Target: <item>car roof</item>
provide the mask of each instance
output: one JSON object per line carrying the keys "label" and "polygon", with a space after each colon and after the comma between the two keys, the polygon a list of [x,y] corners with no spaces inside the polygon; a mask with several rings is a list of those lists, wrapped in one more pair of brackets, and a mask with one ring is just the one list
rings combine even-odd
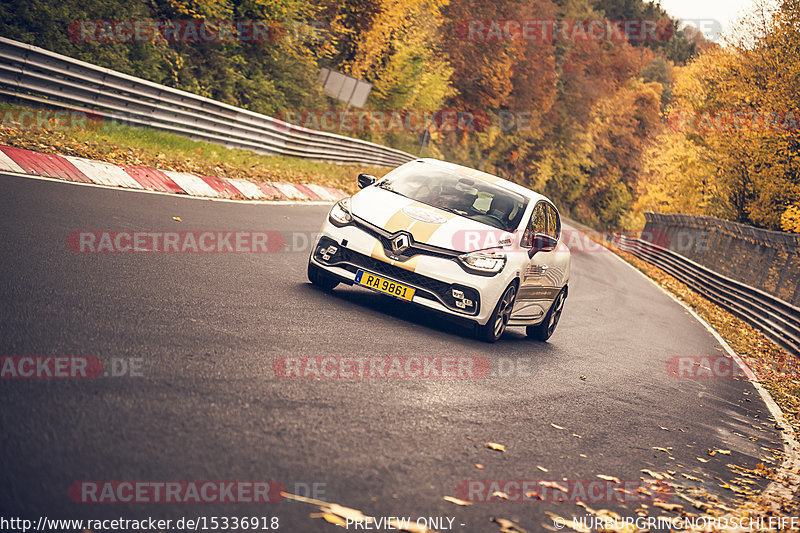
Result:
{"label": "car roof", "polygon": [[447,169],[456,173],[497,185],[521,195],[529,199],[533,203],[542,200],[546,200],[551,203],[549,199],[543,195],[525,187],[494,175],[479,170],[445,161],[429,158],[423,158],[413,161],[432,165]]}

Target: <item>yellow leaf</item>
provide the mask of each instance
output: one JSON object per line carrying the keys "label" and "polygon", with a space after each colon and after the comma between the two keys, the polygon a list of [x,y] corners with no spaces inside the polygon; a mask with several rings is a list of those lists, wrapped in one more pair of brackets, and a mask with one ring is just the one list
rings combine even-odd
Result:
{"label": "yellow leaf", "polygon": [[670,504],[665,502],[659,501],[655,501],[652,505],[666,510],[672,512],[678,512],[683,511],[683,506],[678,504]]}
{"label": "yellow leaf", "polygon": [[446,496],[442,498],[444,499],[444,500],[459,506],[471,506],[472,502],[465,501],[454,497]]}
{"label": "yellow leaf", "polygon": [[501,528],[499,533],[528,533],[515,523],[508,519],[491,517],[489,521],[498,524]]}

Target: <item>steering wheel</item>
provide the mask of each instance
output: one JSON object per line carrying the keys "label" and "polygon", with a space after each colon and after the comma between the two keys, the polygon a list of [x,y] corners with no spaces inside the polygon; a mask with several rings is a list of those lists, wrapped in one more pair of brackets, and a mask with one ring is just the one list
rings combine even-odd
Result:
{"label": "steering wheel", "polygon": [[486,216],[490,217],[498,221],[504,228],[506,227],[506,223],[501,216],[499,216],[490,212],[485,214],[487,215]]}

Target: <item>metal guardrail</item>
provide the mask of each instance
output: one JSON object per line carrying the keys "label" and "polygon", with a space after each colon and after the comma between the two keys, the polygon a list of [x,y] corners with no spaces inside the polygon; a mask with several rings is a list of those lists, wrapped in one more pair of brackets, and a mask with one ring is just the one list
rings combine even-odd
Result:
{"label": "metal guardrail", "polygon": [[619,248],[662,269],[705,297],[763,332],[776,343],[794,355],[800,356],[800,309],[765,292],[721,275],[670,250],[637,238],[616,234],[611,241]]}
{"label": "metal guardrail", "polygon": [[293,125],[267,116],[74,59],[30,45],[0,37],[0,93],[29,102],[87,113],[140,126],[150,127],[233,148],[247,149],[260,154],[285,155],[334,162],[394,166],[416,159],[412,154],[361,140]]}

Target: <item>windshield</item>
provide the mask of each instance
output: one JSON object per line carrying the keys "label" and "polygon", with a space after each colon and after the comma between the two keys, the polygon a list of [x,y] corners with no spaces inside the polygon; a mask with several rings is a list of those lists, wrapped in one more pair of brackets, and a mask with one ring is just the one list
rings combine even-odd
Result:
{"label": "windshield", "polygon": [[377,186],[409,198],[506,231],[513,231],[518,227],[528,202],[523,196],[483,181],[430,165],[418,163],[400,167],[378,182]]}

